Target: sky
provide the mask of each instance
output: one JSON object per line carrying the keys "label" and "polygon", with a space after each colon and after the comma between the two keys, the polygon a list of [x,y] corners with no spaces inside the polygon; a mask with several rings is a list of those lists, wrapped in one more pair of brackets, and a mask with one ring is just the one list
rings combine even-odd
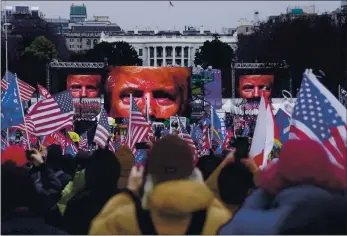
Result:
{"label": "sky", "polygon": [[341,6],[340,1],[171,1],[174,6],[170,7],[169,1],[71,1],[28,1],[2,1],[4,5],[14,6],[19,5],[38,6],[47,18],[69,18],[70,7],[73,2],[75,5],[84,3],[87,8],[88,18],[92,19],[94,15],[97,16],[109,16],[110,21],[118,24],[123,30],[132,30],[136,28],[143,29],[149,28],[152,29],[183,29],[185,26],[204,27],[204,29],[219,32],[223,27],[230,28],[236,28],[240,23],[240,19],[253,20],[254,12],[258,10],[260,20],[264,20],[269,16],[285,13],[288,6],[304,6],[315,5],[315,9],[317,13],[328,12],[335,10]]}

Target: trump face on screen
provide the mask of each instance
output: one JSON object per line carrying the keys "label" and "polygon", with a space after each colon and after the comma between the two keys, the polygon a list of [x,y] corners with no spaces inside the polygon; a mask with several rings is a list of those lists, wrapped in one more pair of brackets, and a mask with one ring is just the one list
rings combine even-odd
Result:
{"label": "trump face on screen", "polygon": [[112,68],[106,83],[106,91],[111,99],[110,116],[115,117],[129,117],[130,98],[130,94],[132,94],[141,112],[145,115],[146,103],[146,98],[149,98],[149,116],[157,118],[169,118],[169,117],[177,114],[179,115],[185,111],[188,98],[188,83],[190,82],[191,70],[190,68],[180,67],[148,67],[126,66]]}

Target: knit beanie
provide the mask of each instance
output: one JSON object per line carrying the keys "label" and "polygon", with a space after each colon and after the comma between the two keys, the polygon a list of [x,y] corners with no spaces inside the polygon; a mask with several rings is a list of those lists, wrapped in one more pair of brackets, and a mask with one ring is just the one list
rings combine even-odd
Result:
{"label": "knit beanie", "polygon": [[173,135],[168,135],[161,139],[156,142],[150,152],[148,157],[147,166],[148,173],[153,177],[155,183],[159,183],[172,180],[184,179],[189,177],[193,171],[193,154],[190,148],[186,142],[177,136]]}
{"label": "knit beanie", "polygon": [[258,186],[271,193],[276,193],[290,185],[307,184],[312,184],[324,188],[342,190],[347,187],[346,174],[346,170],[343,169],[332,163],[327,153],[321,145],[315,141],[311,140],[288,140],[281,149],[279,161],[270,165],[261,172],[258,177]]}

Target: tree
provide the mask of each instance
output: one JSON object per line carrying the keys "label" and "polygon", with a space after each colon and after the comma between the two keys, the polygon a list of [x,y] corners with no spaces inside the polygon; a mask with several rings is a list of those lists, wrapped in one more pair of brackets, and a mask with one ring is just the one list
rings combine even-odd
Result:
{"label": "tree", "polygon": [[195,65],[200,65],[204,68],[211,66],[216,69],[221,69],[222,79],[223,97],[231,97],[232,93],[231,77],[231,66],[233,55],[233,49],[226,43],[220,41],[218,35],[214,35],[214,39],[211,41],[205,41],[203,45],[199,48],[199,52],[196,53],[194,61]]}
{"label": "tree", "polygon": [[[289,73],[293,80],[293,91],[295,92],[300,86],[302,78],[302,74],[306,68],[310,68],[323,71],[326,76],[320,81],[329,88],[332,92],[336,93],[338,84],[344,84],[345,72],[347,69],[346,62],[347,51],[346,38],[347,36],[346,31],[347,27],[346,23],[346,13],[335,14],[337,15],[326,14],[302,18],[292,19],[288,16],[282,16],[276,22],[268,21],[261,24],[254,34],[250,35],[240,35],[238,38],[238,44],[237,57],[239,61],[248,62],[252,62],[256,61],[263,62],[275,62],[279,63],[285,60],[290,67]],[[284,83],[288,84],[288,81],[282,80],[280,81],[276,80],[275,83]]]}
{"label": "tree", "polygon": [[[45,36],[48,40],[52,41],[59,53],[60,59],[65,61],[69,59],[69,51],[67,50],[64,36],[60,35],[57,35],[55,30],[52,24],[46,22],[42,17],[38,16],[24,14],[14,14],[11,18],[11,26],[8,32],[8,62],[9,70],[13,72],[18,74],[22,74],[21,79],[27,80],[24,78],[31,75],[25,75],[25,73],[20,73],[21,70],[23,70],[22,59],[22,54],[26,48],[30,46],[35,39],[40,36]],[[1,51],[1,58],[2,62],[1,65],[2,76],[6,70],[5,65],[5,57],[6,59],[5,51]],[[1,42],[2,50],[5,50],[5,38],[3,33],[1,36]],[[46,71],[46,66],[40,68],[40,71]]]}
{"label": "tree", "polygon": [[106,57],[109,65],[116,66],[125,66],[138,65],[142,65],[142,60],[138,56],[137,52],[131,45],[123,41],[113,42],[114,43],[103,42],[96,44],[94,48],[86,52],[86,58],[90,61],[103,62]]}
{"label": "tree", "polygon": [[54,58],[58,58],[58,52],[54,44],[44,36],[40,36],[35,38],[33,42],[29,46],[25,48],[20,57],[20,66],[19,77],[24,80],[33,85],[40,84],[45,84],[46,72],[46,64]]}

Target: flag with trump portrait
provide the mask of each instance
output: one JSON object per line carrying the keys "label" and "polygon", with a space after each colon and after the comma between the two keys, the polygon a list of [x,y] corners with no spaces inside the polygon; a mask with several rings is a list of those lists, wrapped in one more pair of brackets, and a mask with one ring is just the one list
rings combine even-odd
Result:
{"label": "flag with trump portrait", "polygon": [[332,163],[342,168],[346,168],[346,164],[347,132],[347,125],[346,123],[347,113],[346,109],[332,93],[325,87],[320,82],[312,72],[312,70],[306,70],[304,74],[300,89],[297,98],[291,120],[289,139],[299,139],[304,140],[309,139],[314,140],[321,144],[327,152]]}

